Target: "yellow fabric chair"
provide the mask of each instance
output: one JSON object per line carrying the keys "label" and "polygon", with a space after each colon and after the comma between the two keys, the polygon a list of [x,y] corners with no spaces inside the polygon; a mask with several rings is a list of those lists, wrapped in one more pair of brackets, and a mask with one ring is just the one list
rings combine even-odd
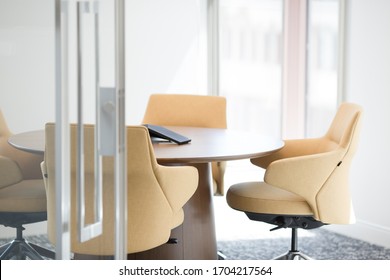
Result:
{"label": "yellow fabric chair", "polygon": [[353,155],[356,151],[361,123],[362,109],[357,104],[343,103],[340,107],[327,133],[322,137],[311,139],[286,140],[284,148],[266,157],[250,159],[253,164],[266,169],[263,182],[251,182],[241,183],[231,186],[227,193],[227,204],[234,209],[245,212],[250,219],[276,225],[275,229],[282,228],[292,228],[292,244],[289,252],[277,259],[304,259],[309,258],[298,251],[297,228],[311,229],[327,224],[349,224],[354,222],[354,217],[349,188],[349,171]]}
{"label": "yellow fabric chair", "polygon": [[22,233],[24,229],[23,225],[33,223],[44,221],[47,219],[46,204],[46,196],[43,179],[40,170],[40,163],[43,159],[43,156],[36,155],[18,150],[8,144],[8,138],[12,135],[0,109],[0,224],[8,227],[12,227],[16,229],[16,238],[10,243],[3,245],[0,249],[0,259],[43,259],[43,257],[54,258],[54,253],[46,249],[26,241],[23,237]]}
{"label": "yellow fabric chair", "polygon": [[[176,166],[168,167],[159,165],[155,158],[148,131],[144,126],[128,126],[127,131],[127,182],[128,188],[127,193],[128,241],[127,250],[129,254],[150,249],[165,243],[169,240],[171,230],[182,223],[184,218],[183,206],[195,192],[198,184],[198,173],[194,167],[182,166]],[[76,201],[76,149],[77,125],[71,125],[71,186],[72,190],[71,205],[71,250],[75,253],[89,255],[110,256],[114,255],[114,189],[113,184],[114,176],[113,157],[103,157],[103,234],[91,240],[82,243],[78,241],[76,230],[77,226]],[[46,124],[46,144],[45,159],[42,165],[42,171],[45,175],[45,181],[48,197],[48,237],[51,242],[55,244],[55,156],[55,124]],[[86,125],[84,129],[85,147],[85,172],[86,208],[86,222],[90,223],[93,219],[94,177],[94,125]]]}
{"label": "yellow fabric chair", "polygon": [[[194,95],[188,94],[151,94],[149,99],[143,120],[143,124],[151,124],[165,126],[186,126],[212,128],[227,128],[226,111],[226,98],[217,96]],[[224,175],[226,167],[226,162],[212,162],[213,187],[215,195],[224,195]]]}

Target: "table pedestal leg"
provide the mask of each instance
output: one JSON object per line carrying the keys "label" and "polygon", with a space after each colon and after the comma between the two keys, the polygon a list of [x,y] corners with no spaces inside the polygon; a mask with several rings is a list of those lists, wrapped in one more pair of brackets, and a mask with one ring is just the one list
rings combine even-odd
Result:
{"label": "table pedestal leg", "polygon": [[199,175],[199,183],[197,191],[194,195],[184,207],[185,219],[183,223],[184,259],[217,259],[216,233],[215,229],[214,212],[212,197],[212,183],[211,163],[201,163],[199,164],[192,164],[198,169]]}

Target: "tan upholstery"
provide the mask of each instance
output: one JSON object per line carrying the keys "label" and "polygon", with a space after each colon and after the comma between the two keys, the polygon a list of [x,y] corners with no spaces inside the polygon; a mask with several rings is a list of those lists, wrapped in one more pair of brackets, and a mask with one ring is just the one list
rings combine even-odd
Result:
{"label": "tan upholstery", "polygon": [[[46,210],[46,194],[44,184],[40,170],[40,163],[43,159],[43,156],[35,155],[15,149],[8,142],[8,138],[12,135],[0,109],[0,224],[15,228],[18,235],[22,236],[23,225],[38,222],[45,221],[47,217]],[[39,250],[38,246],[31,249],[34,244],[26,245],[28,244],[20,239],[18,242],[7,244],[2,247],[0,251],[1,259],[6,259],[10,258],[17,259],[31,258],[30,259],[40,258],[42,257],[33,250]],[[45,252],[53,256],[52,252]]]}
{"label": "tan upholstery", "polygon": [[[142,251],[156,247],[167,242],[170,236],[171,229],[182,223],[184,216],[182,208],[195,191],[198,183],[198,174],[196,168],[180,166],[167,167],[157,164],[147,129],[142,126],[127,127],[127,181],[128,187],[127,196],[128,209],[127,213],[128,219],[128,245],[127,252],[132,253]],[[71,211],[71,250],[75,253],[94,255],[114,255],[114,218],[113,157],[103,157],[103,186],[104,190],[103,205],[104,209],[103,216],[103,235],[83,243],[78,242],[76,231],[77,220],[76,215],[76,197],[75,193],[76,163],[76,125],[71,125],[71,186],[72,190]],[[48,233],[50,241],[55,243],[55,189],[54,124],[46,124],[46,145],[45,160],[42,166],[43,173],[47,174],[46,185],[48,196]],[[93,218],[93,200],[94,194],[93,190],[94,172],[94,126],[86,125],[84,130],[85,144],[85,160],[86,212],[86,220],[89,224]]]}
{"label": "tan upholstery", "polygon": [[[349,189],[349,168],[357,147],[362,111],[359,105],[343,103],[340,107],[327,133],[322,137],[313,139],[291,140],[286,140],[284,148],[266,157],[251,159],[252,163],[266,169],[263,183],[243,184],[232,186],[229,190],[227,197],[229,205],[236,209],[261,213],[302,214],[311,214],[316,219],[325,223],[348,224],[354,221]],[[269,204],[275,204],[272,209],[264,203],[251,203],[250,200],[270,200]],[[304,208],[301,201],[307,204]]]}
{"label": "tan upholstery", "polygon": [[39,166],[41,161],[43,160],[43,156],[35,155],[15,149],[8,143],[8,139],[12,134],[9,129],[0,109],[0,212],[37,212],[46,211],[46,195],[43,181]]}
{"label": "tan upholstery", "polygon": [[228,192],[228,204],[235,209],[248,212],[272,214],[276,213],[286,215],[313,215],[311,208],[303,198],[293,193],[277,187],[268,184],[264,182],[249,182],[237,184],[231,187]]}
{"label": "tan upholstery", "polygon": [[25,212],[29,213],[36,212],[46,212],[46,195],[42,180],[43,179],[37,179],[33,180],[22,180],[18,182],[8,186],[0,189],[0,216],[2,212]]}
{"label": "tan upholstery", "polygon": [[[311,139],[285,140],[285,145],[282,149],[268,156],[251,159],[253,164],[266,169],[263,182],[253,182],[241,183],[231,186],[227,193],[227,203],[233,208],[245,212],[250,219],[274,224],[280,227],[289,227],[293,229],[293,239],[296,239],[296,228],[312,228],[328,224],[349,224],[355,221],[349,190],[349,171],[353,155],[356,151],[361,123],[362,109],[357,104],[343,103],[340,107],[327,133],[322,137]],[[289,252],[296,253],[296,247]]]}
{"label": "tan upholstery", "polygon": [[20,168],[22,173],[23,179],[42,179],[42,176],[40,168],[40,164],[43,160],[43,156],[30,153],[18,150],[14,148],[8,143],[8,139],[12,134],[8,128],[8,127],[0,109],[0,155],[10,158],[16,162]]}
{"label": "tan upholstery", "polygon": [[[186,94],[152,94],[149,99],[143,120],[143,124],[152,124],[164,126],[187,126],[211,128],[227,128],[226,111],[226,100],[224,97]],[[224,195],[224,175],[226,167],[226,162],[212,162],[212,171],[215,195]]]}

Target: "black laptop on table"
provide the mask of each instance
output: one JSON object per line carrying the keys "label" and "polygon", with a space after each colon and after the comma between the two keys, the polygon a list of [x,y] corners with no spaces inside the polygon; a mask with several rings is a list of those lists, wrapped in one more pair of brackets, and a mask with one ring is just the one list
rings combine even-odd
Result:
{"label": "black laptop on table", "polygon": [[144,124],[144,126],[148,128],[150,136],[152,137],[156,137],[168,140],[176,143],[180,145],[188,143],[192,140],[191,139],[185,136],[175,132],[162,126],[148,124]]}

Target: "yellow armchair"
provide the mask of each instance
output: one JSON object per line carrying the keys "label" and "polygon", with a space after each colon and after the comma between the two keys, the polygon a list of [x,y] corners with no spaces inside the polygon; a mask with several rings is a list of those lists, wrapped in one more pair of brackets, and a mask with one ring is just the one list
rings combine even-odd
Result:
{"label": "yellow armchair", "polygon": [[[128,254],[147,250],[165,243],[169,240],[171,230],[182,223],[184,218],[183,206],[190,198],[196,190],[198,183],[198,173],[196,168],[187,166],[162,166],[157,163],[147,128],[140,126],[128,126],[127,131],[127,204],[128,230],[127,250]],[[82,243],[78,241],[77,235],[76,192],[76,137],[77,133],[76,125],[71,125],[71,186],[72,190],[71,205],[71,252],[87,255],[110,256],[114,255],[114,223],[115,219],[114,198],[114,163],[112,157],[103,157],[103,234],[93,239]],[[55,124],[46,124],[46,143],[45,160],[42,166],[42,171],[47,178],[45,182],[48,195],[48,234],[50,242],[55,243],[55,227],[56,223],[55,202],[55,146],[54,140]],[[85,125],[84,130],[85,148],[85,174],[86,206],[86,223],[93,221],[94,205],[93,201],[94,193],[94,125]]]}
{"label": "yellow armchair", "polygon": [[276,228],[292,228],[292,246],[290,251],[278,259],[308,258],[307,256],[299,252],[297,246],[297,228],[307,229],[319,227],[326,224],[349,224],[355,221],[349,189],[349,171],[353,156],[356,152],[361,123],[362,108],[356,104],[344,103],[340,107],[327,132],[323,137],[308,139],[285,140],[285,145],[282,149],[270,155],[260,158],[251,159],[252,163],[266,170],[264,177],[264,182],[255,182],[241,183],[231,186],[227,193],[227,202],[234,209],[245,212],[250,219],[264,222],[276,225]]}

